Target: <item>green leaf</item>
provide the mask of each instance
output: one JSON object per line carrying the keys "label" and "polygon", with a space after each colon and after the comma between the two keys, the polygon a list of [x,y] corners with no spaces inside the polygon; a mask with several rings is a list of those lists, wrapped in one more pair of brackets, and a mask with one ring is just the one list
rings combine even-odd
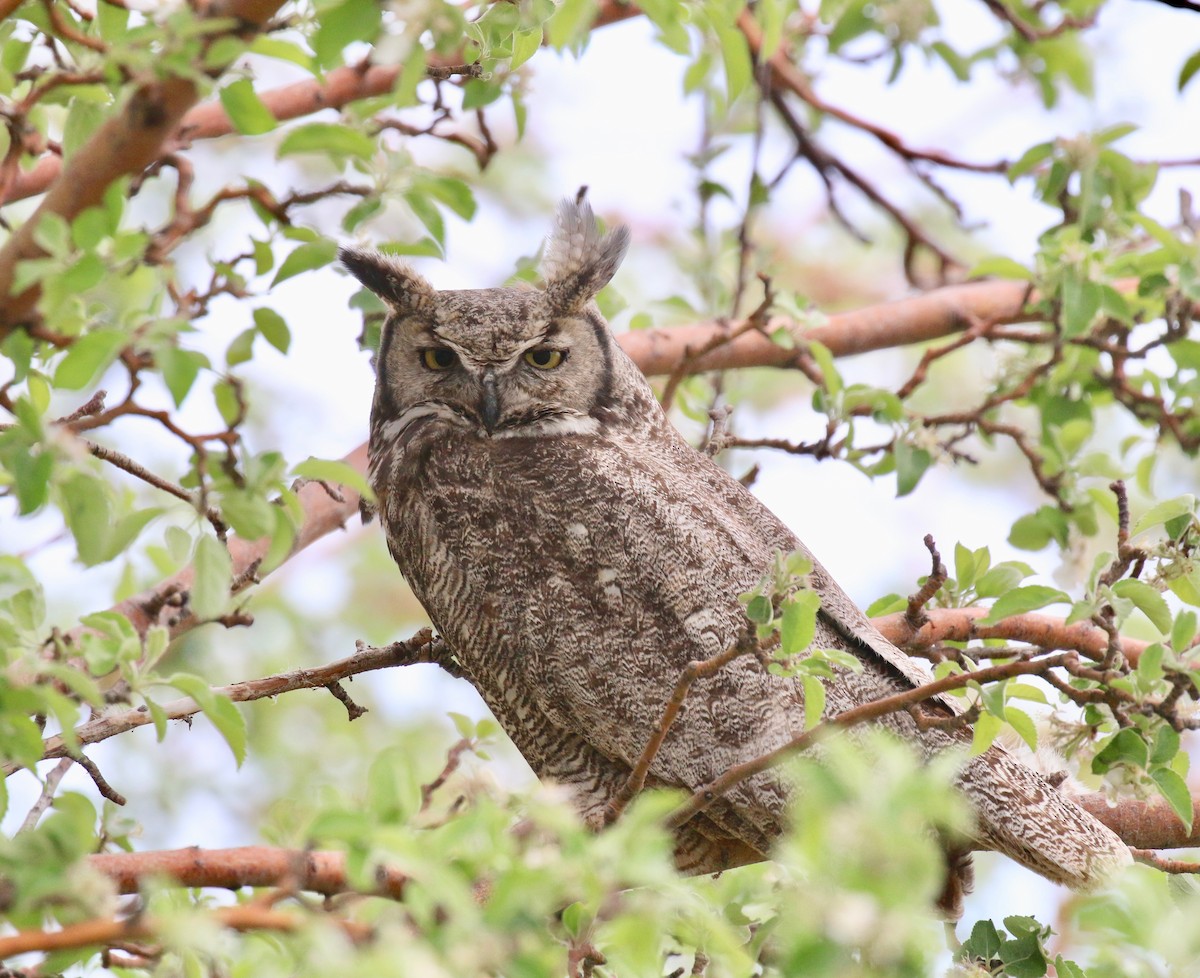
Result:
{"label": "green leaf", "polygon": [[1029,747],[1031,751],[1036,752],[1038,748],[1038,736],[1035,724],[1028,714],[1022,710],[1014,707],[1010,704],[1006,704],[1004,712],[1004,719]]}
{"label": "green leaf", "polygon": [[802,678],[804,690],[804,730],[812,730],[821,720],[824,712],[826,701],[826,693],[824,685],[821,679],[815,675],[805,674]]}
{"label": "green leaf", "polygon": [[1003,720],[991,713],[983,713],[974,725],[972,742],[970,750],[970,756],[978,756],[985,752],[992,744],[1003,728]]}
{"label": "green leaf", "polygon": [[1193,803],[1190,791],[1184,779],[1172,769],[1164,767],[1153,769],[1150,774],[1160,793],[1186,828],[1190,829],[1193,824],[1194,816]]}
{"label": "green leaf", "polygon": [[897,476],[897,496],[902,497],[912,492],[933,460],[931,454],[924,449],[914,447],[905,441],[898,441],[895,445],[894,452]]}
{"label": "green leaf", "polygon": [[71,237],[69,224],[62,216],[51,211],[47,211],[41,214],[34,235],[34,241],[53,257],[64,258],[70,254],[71,246]]}
{"label": "green leaf", "polygon": [[111,529],[108,542],[108,560],[126,551],[148,523],[162,514],[163,509],[155,507],[149,507],[135,510],[120,518]]}
{"label": "green leaf", "polygon": [[969,938],[963,943],[960,953],[960,957],[988,962],[992,961],[998,955],[1002,942],[1001,934],[990,919],[977,921],[973,926]]}
{"label": "green leaf", "polygon": [[782,652],[789,655],[800,653],[808,648],[814,638],[817,615],[820,605],[820,595],[815,591],[806,589],[798,592],[785,604],[782,611],[780,632]]}
{"label": "green leaf", "polygon": [[1126,764],[1138,769],[1145,769],[1149,761],[1149,748],[1139,732],[1129,727],[1117,732],[1094,757],[1092,763],[1092,771],[1096,774],[1103,774],[1118,764]]}
{"label": "green leaf", "polygon": [[204,712],[227,743],[235,759],[236,764],[239,768],[244,761],[246,754],[246,728],[245,719],[239,709],[226,695],[214,695],[209,704],[205,706]]}
{"label": "green leaf", "polygon": [[1088,978],[1084,970],[1077,964],[1058,955],[1055,960],[1054,965],[1058,978]]}
{"label": "green leaf", "polygon": [[1195,569],[1189,574],[1169,579],[1167,583],[1169,589],[1181,600],[1188,604],[1195,606],[1200,606],[1200,569]]}
{"label": "green leaf", "polygon": [[1061,297],[1062,309],[1062,329],[1066,337],[1079,336],[1088,330],[1100,309],[1102,296],[1101,288],[1096,282],[1081,278],[1078,274],[1070,274],[1063,284]]}
{"label": "green leaf", "polygon": [[835,364],[834,357],[828,347],[816,340],[805,340],[805,345],[809,353],[816,362],[820,370],[825,390],[834,398],[843,388],[842,378]]}
{"label": "green leaf", "polygon": [[1172,624],[1172,615],[1166,601],[1160,592],[1145,582],[1135,579],[1124,579],[1113,584],[1112,589],[1119,596],[1133,602],[1160,632],[1165,634],[1170,631]]}
{"label": "green leaf", "polygon": [[404,199],[420,222],[428,231],[430,235],[440,246],[445,247],[445,226],[443,217],[435,204],[420,192],[415,191],[404,194]]}
{"label": "green leaf", "polygon": [[446,715],[450,718],[460,738],[471,740],[475,735],[475,722],[469,717],[464,714],[448,711]]}
{"label": "green leaf", "polygon": [[298,477],[329,482],[345,486],[353,490],[369,502],[374,501],[375,496],[364,475],[343,461],[310,458],[297,464],[292,470],[292,474]]}
{"label": "green leaf", "polygon": [[231,490],[222,494],[220,505],[221,514],[237,534],[244,539],[253,540],[268,536],[275,527],[274,506],[259,493],[240,490]]}
{"label": "green leaf", "polygon": [[470,186],[462,180],[445,177],[441,178],[432,178],[421,181],[421,187],[433,197],[446,206],[464,220],[471,220],[476,212],[477,204]]}
{"label": "green leaf", "polygon": [[196,351],[185,350],[172,346],[167,346],[158,351],[156,355],[156,362],[160,369],[164,381],[177,407],[181,406],[193,386],[201,368],[209,366],[208,358],[203,354]]}
{"label": "green leaf", "polygon": [[569,936],[576,938],[585,933],[587,928],[592,925],[594,916],[581,902],[575,902],[562,911],[561,916],[562,925]]}
{"label": "green leaf", "polygon": [[343,48],[355,41],[373,42],[379,32],[383,7],[374,0],[344,0],[336,6],[322,10],[318,21],[319,26],[312,40],[312,46],[318,62],[323,67],[328,67],[340,61]]}
{"label": "green leaf", "polygon": [[1197,614],[1189,609],[1183,609],[1175,617],[1171,632],[1171,647],[1179,655],[1189,648],[1197,632]]}
{"label": "green leaf", "polygon": [[1153,506],[1137,519],[1131,529],[1131,535],[1135,536],[1154,526],[1162,524],[1184,515],[1190,515],[1194,512],[1196,500],[1193,494],[1185,494],[1159,503]]}
{"label": "green leaf", "polygon": [[293,63],[310,71],[314,71],[316,66],[313,57],[299,45],[273,37],[258,35],[248,49],[253,53]]}
{"label": "green leaf", "polygon": [[91,385],[114,360],[128,342],[128,337],[123,333],[111,330],[97,330],[81,337],[74,342],[55,371],[54,385],[60,389],[79,390]]}
{"label": "green leaf", "polygon": [[746,615],[751,622],[758,625],[767,625],[773,620],[773,610],[771,600],[763,595],[754,595],[746,602]]}
{"label": "green leaf", "polygon": [[464,94],[462,107],[465,111],[484,107],[497,101],[505,90],[496,82],[478,78],[471,78],[464,86]]}
{"label": "green leaf", "polygon": [[987,570],[979,579],[975,586],[977,597],[998,597],[1007,593],[1018,586],[1022,580],[1029,576],[1032,572],[1028,565],[1014,561],[1005,561]]}
{"label": "green leaf", "polygon": [[954,75],[956,80],[960,82],[967,82],[970,77],[970,60],[965,58],[943,41],[936,41],[931,46],[931,50],[940,57]]}
{"label": "green leaf", "polygon": [[255,325],[259,332],[269,344],[283,354],[287,354],[290,344],[290,332],[286,322],[280,314],[271,308],[262,307],[254,310],[253,315]]}
{"label": "green leaf", "polygon": [[1034,276],[1032,271],[1011,258],[997,255],[986,258],[977,263],[971,270],[969,274],[970,278],[983,277],[995,277],[1028,281],[1032,281]]}
{"label": "green leaf", "polygon": [[1177,85],[1177,90],[1181,92],[1196,74],[1200,69],[1200,49],[1188,56],[1181,68],[1178,78]]}
{"label": "green leaf", "polygon": [[510,70],[514,70],[526,62],[540,49],[543,39],[543,30],[541,25],[528,30],[518,31],[513,35],[513,50],[510,61]]}
{"label": "green leaf", "polygon": [[289,253],[282,263],[272,283],[272,287],[292,277],[307,271],[328,265],[336,257],[337,246],[335,242],[324,239],[302,244]]}
{"label": "green leaf", "polygon": [[54,467],[54,456],[48,452],[39,452],[35,454],[22,450],[15,453],[7,462],[12,477],[18,502],[18,510],[21,515],[27,515],[40,509],[49,499],[50,480]]}
{"label": "green leaf", "polygon": [[116,229],[110,221],[108,211],[101,207],[89,207],[79,214],[71,223],[72,238],[77,248],[84,251],[90,251],[96,248],[100,242],[112,234]]}
{"label": "green leaf", "polygon": [[204,534],[197,541],[193,563],[194,577],[189,602],[192,610],[200,619],[213,619],[221,616],[228,606],[232,576],[232,567],[228,550],[215,537]]}
{"label": "green leaf", "polygon": [[1054,142],[1045,142],[1032,147],[1023,154],[1009,169],[1007,175],[1010,182],[1012,182],[1036,168],[1039,164],[1052,156],[1055,150]]}
{"label": "green leaf", "polygon": [[1070,597],[1061,590],[1041,585],[1030,585],[1018,588],[1003,595],[994,603],[987,616],[981,620],[981,624],[993,624],[1006,618],[1024,613],[1057,603],[1070,603]]}
{"label": "green leaf", "polygon": [[376,141],[364,133],[341,124],[313,122],[289,130],[280,143],[276,152],[277,158],[304,153],[323,153],[335,158],[352,157],[366,160],[371,158],[376,150]]}
{"label": "green leaf", "polygon": [[1181,739],[1179,733],[1172,727],[1164,723],[1156,730],[1154,742],[1149,758],[1149,764],[1153,766],[1162,765],[1169,765],[1178,753],[1181,745]]}
{"label": "green leaf", "polygon": [[272,131],[277,126],[277,121],[270,109],[262,102],[255,90],[252,82],[247,79],[240,79],[219,89],[219,97],[221,102],[235,128],[241,133],[247,135],[257,135]]}
{"label": "green leaf", "polygon": [[240,767],[245,758],[246,730],[244,718],[238,708],[226,695],[211,688],[200,676],[181,673],[170,677],[166,682],[193,699],[225,740],[234,756],[236,763]]}
{"label": "green leaf", "polygon": [[144,701],[147,711],[150,715],[155,729],[157,742],[161,743],[165,737],[167,732],[168,716],[165,710],[155,701],[147,697]]}
{"label": "green leaf", "polygon": [[753,66],[746,36],[732,24],[714,23],[712,26],[720,47],[729,101],[732,102],[747,90],[753,79]]}
{"label": "green leaf", "polygon": [[232,426],[238,420],[241,410],[236,389],[228,380],[222,380],[213,386],[213,394],[214,402],[222,418],[226,424]]}
{"label": "green leaf", "polygon": [[1002,943],[998,956],[1005,966],[1005,973],[1012,978],[1041,978],[1047,974],[1048,962],[1037,935],[1028,933]]}
{"label": "green leaf", "polygon": [[75,539],[80,561],[89,567],[109,559],[108,543],[111,518],[111,506],[107,486],[100,480],[82,473],[76,473],[60,484],[59,489],[64,518]]}
{"label": "green leaf", "polygon": [[902,611],[907,607],[907,599],[900,595],[892,593],[881,597],[869,605],[865,612],[870,618],[880,617]]}
{"label": "green leaf", "polygon": [[64,158],[70,160],[87,142],[108,116],[104,107],[88,99],[77,98],[72,100],[64,125],[62,141]]}
{"label": "green leaf", "polygon": [[229,345],[226,351],[226,363],[229,368],[248,361],[252,358],[252,347],[254,339],[257,334],[255,329],[249,328],[238,334]]}
{"label": "green leaf", "polygon": [[551,47],[560,50],[584,34],[594,20],[599,0],[561,0],[556,5],[554,13],[546,24],[547,40]]}

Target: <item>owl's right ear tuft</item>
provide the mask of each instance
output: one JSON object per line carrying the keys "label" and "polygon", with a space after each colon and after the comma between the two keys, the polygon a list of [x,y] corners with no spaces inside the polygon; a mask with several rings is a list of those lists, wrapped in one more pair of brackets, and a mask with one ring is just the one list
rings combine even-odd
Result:
{"label": "owl's right ear tuft", "polygon": [[425,279],[402,260],[377,251],[342,247],[337,254],[343,266],[368,289],[397,312],[415,312],[432,304],[436,297],[436,291]]}
{"label": "owl's right ear tuft", "polygon": [[582,190],[577,198],[562,200],[557,213],[557,226],[547,242],[543,263],[546,280],[545,293],[552,309],[559,314],[576,312],[589,302],[614,276],[628,247],[630,234],[626,227],[619,226],[601,235],[592,209]]}

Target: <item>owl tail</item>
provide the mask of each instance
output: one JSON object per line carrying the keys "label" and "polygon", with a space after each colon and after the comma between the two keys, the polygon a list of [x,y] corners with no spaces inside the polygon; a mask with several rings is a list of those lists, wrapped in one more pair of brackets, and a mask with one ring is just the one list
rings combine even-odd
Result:
{"label": "owl tail", "polygon": [[976,809],[978,841],[981,846],[1002,853],[1049,880],[1082,891],[1095,889],[1132,861],[1128,846],[1113,832],[1034,771],[997,746],[970,761],[959,775],[959,785]]}

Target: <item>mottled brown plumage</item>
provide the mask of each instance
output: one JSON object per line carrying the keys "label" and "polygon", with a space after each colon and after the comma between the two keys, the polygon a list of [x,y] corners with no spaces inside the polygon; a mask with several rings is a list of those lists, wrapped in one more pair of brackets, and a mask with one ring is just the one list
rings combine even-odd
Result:
{"label": "mottled brown plumage", "polygon": [[[567,786],[588,824],[600,828],[607,803],[629,776],[685,664],[721,653],[734,643],[746,622],[737,595],[759,583],[777,553],[807,548],[741,484],[685,442],[666,417],[641,373],[616,343],[591,299],[613,276],[628,243],[625,228],[600,236],[588,206],[566,201],[547,249],[545,288],[436,291],[406,265],[374,252],[343,251],[344,264],[391,308],[381,341],[370,437],[371,476],[391,553],[462,668],[538,775]],[[958,783],[977,813],[978,847],[997,849],[1050,879],[1086,889],[1130,859],[1116,836],[999,747],[965,763]],[[693,686],[685,708],[655,757],[647,783],[694,790],[736,765],[780,746],[803,728],[802,683],[770,675],[751,657],[743,657]],[[828,683],[826,716],[929,680],[928,670],[885,641],[814,558],[812,584],[822,598],[815,647],[846,649],[864,664]],[[743,783],[680,830],[676,859],[686,871],[709,872],[763,857],[783,828],[788,790],[776,772],[765,772]],[[880,721],[929,754],[961,743],[962,732],[920,730],[906,713]]]}

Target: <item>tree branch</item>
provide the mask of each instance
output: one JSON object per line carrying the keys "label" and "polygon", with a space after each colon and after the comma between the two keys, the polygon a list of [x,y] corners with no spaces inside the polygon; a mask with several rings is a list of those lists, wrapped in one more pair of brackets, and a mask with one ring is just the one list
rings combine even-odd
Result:
{"label": "tree branch", "polygon": [[[906,650],[925,649],[947,641],[963,642],[986,639],[1004,639],[1023,642],[1045,650],[1073,650],[1097,661],[1103,660],[1110,640],[1107,633],[1090,622],[1077,622],[1067,626],[1063,619],[1034,613],[1012,616],[989,626],[978,623],[991,609],[979,607],[955,609],[926,609],[927,622],[914,633],[903,612],[872,619],[872,624],[892,643]],[[1129,638],[1121,638],[1121,648],[1126,659],[1133,667],[1150,642]]]}
{"label": "tree branch", "polygon": [[[0,937],[0,961],[27,952],[73,949],[152,937],[160,930],[158,923],[148,916],[137,915],[126,918],[89,920],[50,931],[37,930],[23,931],[9,937]],[[281,911],[255,904],[245,904],[201,912],[210,920],[222,926],[238,931],[267,930],[290,932],[305,926],[308,918],[304,915]],[[325,918],[343,930],[352,940],[361,941],[370,936],[370,928],[363,924],[330,915]]]}
{"label": "tree branch", "polygon": [[[432,636],[430,629],[421,629],[410,639],[379,648],[360,645],[355,654],[321,667],[295,670],[258,679],[238,682],[212,688],[213,693],[236,702],[247,702],[300,689],[323,688],[362,672],[422,662],[437,662],[447,654],[444,644]],[[154,721],[145,706],[96,717],[74,728],[72,742],[59,734],[45,740],[43,759],[71,756],[76,759],[75,747],[99,742]],[[159,705],[168,719],[182,719],[201,712],[201,706],[189,696]],[[5,777],[22,768],[11,762],[3,767]]]}
{"label": "tree branch", "polygon": [[1160,800],[1124,799],[1114,804],[1104,794],[1094,793],[1073,797],[1074,801],[1115,832],[1129,846],[1144,849],[1168,849],[1200,846],[1200,797],[1193,797],[1193,809],[1197,813],[1189,831],[1167,803]]}
{"label": "tree branch", "polygon": [[[846,356],[936,339],[969,328],[973,321],[982,320],[998,325],[1034,321],[1041,317],[1028,309],[1039,297],[1026,283],[1009,281],[985,281],[939,288],[918,295],[832,315],[821,325],[807,326],[785,316],[770,317],[761,329],[738,333],[741,323],[706,323],[626,333],[620,337],[621,345],[647,375],[669,375],[676,364],[707,348],[689,367],[691,373],[756,366],[794,367],[802,352],[774,342],[770,337],[781,330],[798,341],[815,340],[828,347],[835,356]],[[730,341],[713,349],[712,340],[726,335]]]}
{"label": "tree branch", "polygon": [[[282,849],[268,846],[248,846],[208,850],[197,847],[149,852],[97,854],[87,857],[87,865],[113,880],[120,894],[137,894],[144,879],[156,877],[167,877],[184,887],[214,887],[234,890],[244,887],[288,886],[329,896],[355,889],[349,881],[344,853]],[[397,900],[402,898],[408,877],[396,870],[380,867],[376,872],[374,894]]]}

